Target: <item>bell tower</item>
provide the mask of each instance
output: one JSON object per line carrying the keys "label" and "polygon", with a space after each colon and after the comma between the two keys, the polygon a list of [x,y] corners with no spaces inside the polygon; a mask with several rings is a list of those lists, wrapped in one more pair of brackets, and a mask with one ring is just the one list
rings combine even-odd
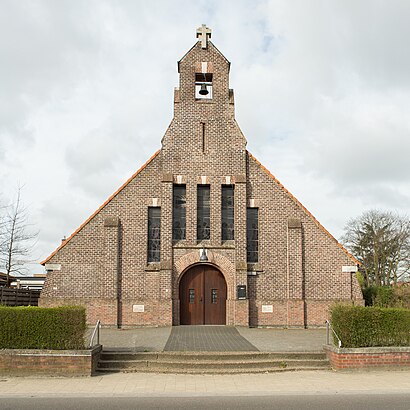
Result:
{"label": "bell tower", "polygon": [[188,175],[193,171],[198,175],[220,175],[245,174],[246,141],[235,120],[234,111],[234,97],[233,90],[229,88],[229,81],[230,63],[211,41],[212,30],[204,24],[196,30],[197,41],[178,63],[179,81],[179,87],[174,90],[174,117],[162,141],[163,171],[167,173]]}

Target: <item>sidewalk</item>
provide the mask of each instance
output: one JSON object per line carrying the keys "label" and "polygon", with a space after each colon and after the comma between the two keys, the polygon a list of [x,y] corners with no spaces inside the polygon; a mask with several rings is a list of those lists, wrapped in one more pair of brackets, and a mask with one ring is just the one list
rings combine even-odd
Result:
{"label": "sidewalk", "polygon": [[370,393],[374,394],[391,393],[410,393],[410,371],[377,371],[367,372],[337,373],[330,371],[303,371],[297,372],[264,374],[214,375],[151,374],[137,373],[119,373],[87,378],[16,378],[0,377],[0,397],[162,397],[228,396],[323,394],[347,394]]}

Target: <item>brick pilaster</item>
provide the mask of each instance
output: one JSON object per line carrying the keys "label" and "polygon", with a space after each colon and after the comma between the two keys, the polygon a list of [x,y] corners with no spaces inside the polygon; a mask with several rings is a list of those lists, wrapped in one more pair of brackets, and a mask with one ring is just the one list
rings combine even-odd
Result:
{"label": "brick pilaster", "polygon": [[105,295],[102,296],[116,300],[116,302],[112,308],[112,312],[104,317],[98,318],[103,321],[106,320],[112,322],[107,324],[114,324],[121,327],[121,283],[120,260],[120,220],[116,217],[107,217],[104,221],[104,261],[105,273],[103,278],[106,282],[104,288]]}
{"label": "brick pilaster", "polygon": [[287,307],[287,321],[288,326],[304,326],[305,324],[303,284],[303,269],[302,246],[302,225],[300,220],[291,218],[288,220],[287,239],[287,296],[288,300]]}
{"label": "brick pilaster", "polygon": [[246,231],[246,210],[247,206],[246,191],[246,179],[244,178],[235,184],[234,208],[235,228],[235,254],[236,266],[235,289],[236,309],[235,320],[235,324],[245,326],[249,326],[249,299],[237,301],[236,288],[239,285],[247,285],[247,292],[249,292],[247,281],[247,270]]}

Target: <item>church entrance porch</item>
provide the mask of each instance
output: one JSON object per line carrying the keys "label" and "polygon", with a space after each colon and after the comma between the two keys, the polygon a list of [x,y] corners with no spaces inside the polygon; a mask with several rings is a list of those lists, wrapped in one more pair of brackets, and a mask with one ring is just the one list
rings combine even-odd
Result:
{"label": "church entrance porch", "polygon": [[179,287],[180,311],[180,325],[226,325],[226,310],[227,288],[226,282],[224,277],[220,271],[214,267],[209,265],[196,265],[189,269],[182,278]]}

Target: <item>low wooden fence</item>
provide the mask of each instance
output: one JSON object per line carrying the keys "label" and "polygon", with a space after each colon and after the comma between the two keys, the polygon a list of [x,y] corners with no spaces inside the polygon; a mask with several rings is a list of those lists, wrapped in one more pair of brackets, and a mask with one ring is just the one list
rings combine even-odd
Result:
{"label": "low wooden fence", "polygon": [[34,306],[38,306],[38,300],[40,296],[40,291],[36,290],[20,289],[15,289],[0,287],[0,305],[15,306],[27,306],[29,305]]}

